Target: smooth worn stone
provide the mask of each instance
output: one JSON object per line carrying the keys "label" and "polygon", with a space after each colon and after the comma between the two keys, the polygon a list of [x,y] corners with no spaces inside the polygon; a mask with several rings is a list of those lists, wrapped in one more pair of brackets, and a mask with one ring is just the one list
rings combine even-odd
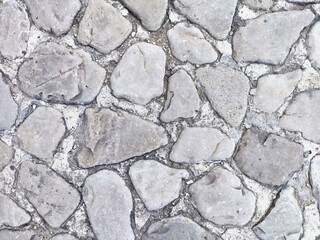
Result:
{"label": "smooth worn stone", "polygon": [[19,57],[23,57],[27,48],[27,44],[29,37],[30,21],[29,21],[27,13],[23,7],[18,4],[15,0],[11,0],[4,3],[0,4],[0,53],[2,56],[11,60]]}
{"label": "smooth worn stone", "polygon": [[3,240],[38,240],[38,239],[34,237],[37,237],[37,234],[34,232],[30,230],[21,231],[15,230],[9,230],[3,229],[5,230],[0,230],[0,239]]}
{"label": "smooth worn stone", "polygon": [[137,192],[146,206],[149,211],[157,210],[162,208],[174,200],[178,198],[182,187],[182,179],[188,179],[189,175],[188,171],[183,169],[176,169],[168,167],[156,161],[152,160],[143,160],[136,162],[130,167],[129,174],[132,182]]}
{"label": "smooth worn stone", "polygon": [[83,196],[90,222],[94,232],[98,240],[134,240],[134,235],[131,227],[130,216],[133,208],[132,197],[130,191],[123,180],[114,172],[107,170],[102,170],[90,176],[86,179],[83,191]]}
{"label": "smooth worn stone", "polygon": [[65,133],[66,129],[64,122],[62,118],[62,114],[58,111],[52,108],[48,107],[38,107],[34,112],[30,114],[27,118],[20,126],[17,131],[17,137],[16,139],[20,147],[21,148],[39,158],[52,158],[55,151],[58,145]]}
{"label": "smooth worn stone", "polygon": [[320,205],[320,155],[316,155],[311,161],[310,168],[310,181],[312,188],[314,196],[316,199],[318,203],[318,208]]}
{"label": "smooth worn stone", "polygon": [[174,6],[184,15],[192,22],[198,24],[207,30],[214,38],[221,39],[225,39],[228,35],[229,31],[231,30],[231,26],[235,12],[237,4],[237,0],[200,0],[196,1],[192,0],[174,0]]}
{"label": "smooth worn stone", "polygon": [[55,237],[50,238],[50,240],[75,240],[79,239],[71,235],[67,234],[59,234],[57,235],[53,236]]}
{"label": "smooth worn stone", "polygon": [[287,73],[283,74],[265,75],[258,79],[258,82],[256,92],[254,99],[254,103],[256,107],[265,112],[270,113],[275,112],[280,106],[284,104],[286,98],[292,93],[300,79],[302,75],[302,71],[299,69],[292,72]]}
{"label": "smooth worn stone", "polygon": [[247,108],[247,100],[250,87],[248,79],[244,73],[231,68],[222,66],[219,66],[214,68],[199,68],[196,72],[197,78],[201,84],[204,88],[206,94],[213,108],[226,122],[235,127],[240,125],[245,115]]}
{"label": "smooth worn stone", "polygon": [[76,209],[80,201],[80,196],[77,190],[56,173],[44,165],[32,163],[31,161],[24,161],[21,165],[18,176],[18,188],[35,208],[37,211],[51,227],[58,228],[65,222]]}
{"label": "smooth worn stone", "polygon": [[24,0],[30,12],[33,21],[37,27],[43,30],[53,34],[59,36],[68,32],[72,25],[75,17],[81,8],[81,4],[79,0],[40,0],[42,1],[34,0]]}
{"label": "smooth worn stone", "polygon": [[299,239],[303,231],[302,225],[303,221],[301,210],[295,197],[293,188],[290,187],[285,189],[281,192],[280,197],[276,201],[275,206],[262,222],[255,226],[253,229],[255,233],[260,239],[265,240],[278,239],[295,240]]}
{"label": "smooth worn stone", "polygon": [[12,148],[6,144],[2,141],[0,139],[0,172],[13,158],[14,152],[13,148]]}
{"label": "smooth worn stone", "polygon": [[25,61],[20,68],[18,74],[21,90],[30,97],[43,100],[47,102],[84,104],[92,102],[98,94],[104,81],[106,75],[106,71],[91,59],[90,55],[79,49],[75,50],[52,42],[46,42],[39,45],[36,50],[32,53],[30,58]]}
{"label": "smooth worn stone", "polygon": [[284,184],[289,180],[291,173],[301,168],[304,162],[303,157],[303,146],[297,143],[292,142],[285,138],[273,134],[269,134],[259,130],[256,129],[252,130],[247,130],[241,139],[237,154],[235,156],[234,161],[240,170],[249,177],[261,183],[269,185],[280,185]]}
{"label": "smooth worn stone", "polygon": [[286,11],[270,13],[262,15],[252,20],[248,20],[246,26],[239,28],[235,33],[233,39],[234,59],[239,62],[256,62],[270,64],[282,64],[289,53],[291,47],[298,39],[303,28],[309,25],[314,20],[314,14],[308,9],[300,11]]}
{"label": "smooth worn stone", "polygon": [[173,146],[170,155],[170,160],[181,163],[198,163],[204,161],[208,161],[225,160],[231,157],[233,153],[235,146],[235,142],[226,135],[217,129],[211,128],[196,128],[186,127],[181,133],[177,141]]}
{"label": "smooth worn stone", "polygon": [[167,33],[172,53],[176,58],[183,62],[187,61],[196,64],[201,64],[214,62],[218,57],[217,51],[213,48],[211,44],[205,39],[201,31],[197,28],[193,26],[190,26],[186,23],[179,23],[173,27]]}
{"label": "smooth worn stone", "polygon": [[191,185],[189,191],[191,195],[191,202],[199,211],[202,216],[216,224],[223,225],[229,225],[242,226],[248,223],[252,217],[255,211],[256,198],[253,193],[246,188],[235,174],[221,167],[219,167],[212,170],[202,178]]}
{"label": "smooth worn stone", "polygon": [[102,109],[97,109],[89,108],[86,109],[84,119],[82,124],[78,129],[80,145],[81,150],[77,157],[78,162],[81,167],[92,167],[97,165],[117,163],[129,159],[133,157],[142,155],[167,144],[168,140],[165,130],[162,127],[133,115],[127,113],[123,111],[119,111],[115,112],[106,108]]}
{"label": "smooth worn stone", "polygon": [[244,4],[249,6],[250,8],[257,9],[267,10],[268,9],[272,6],[273,6],[274,2],[274,0],[243,0],[243,2]]}
{"label": "smooth worn stone", "polygon": [[168,83],[167,97],[164,108],[160,116],[161,121],[166,122],[170,122],[175,120],[179,118],[190,118],[196,116],[200,106],[200,99],[197,91],[192,79],[189,75],[185,70],[179,70],[169,78]]}
{"label": "smooth worn stone", "polygon": [[307,36],[307,42],[308,46],[307,51],[308,49],[308,55],[313,65],[315,65],[319,70],[320,66],[320,48],[318,43],[320,39],[320,25],[318,21],[312,28],[308,35]]}

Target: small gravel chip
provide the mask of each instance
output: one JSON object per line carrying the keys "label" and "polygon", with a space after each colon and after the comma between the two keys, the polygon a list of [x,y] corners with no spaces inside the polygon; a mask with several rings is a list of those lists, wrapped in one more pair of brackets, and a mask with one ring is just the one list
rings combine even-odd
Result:
{"label": "small gravel chip", "polygon": [[50,238],[50,240],[75,240],[79,239],[71,235],[67,234],[59,234],[57,235],[53,236],[55,237]]}
{"label": "small gravel chip", "polygon": [[319,70],[320,66],[320,47],[318,43],[320,39],[320,24],[318,21],[312,28],[308,35],[307,34],[307,39],[308,49],[307,47],[309,57],[314,66],[318,68]]}
{"label": "small gravel chip", "polygon": [[249,6],[250,8],[257,9],[266,10],[273,6],[274,2],[274,0],[243,0],[243,2],[244,4]]}
{"label": "small gravel chip", "polygon": [[6,165],[12,160],[14,153],[14,149],[9,146],[2,141],[0,139],[0,173]]}

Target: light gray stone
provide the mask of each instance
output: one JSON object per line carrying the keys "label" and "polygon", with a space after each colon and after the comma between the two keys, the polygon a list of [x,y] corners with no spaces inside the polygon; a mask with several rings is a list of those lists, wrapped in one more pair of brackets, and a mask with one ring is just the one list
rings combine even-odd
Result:
{"label": "light gray stone", "polygon": [[164,108],[160,116],[161,121],[166,122],[170,122],[175,120],[179,118],[190,118],[196,116],[200,106],[200,99],[197,91],[192,79],[186,71],[182,70],[178,70],[177,72],[172,75],[169,79],[168,84],[167,97]]}
{"label": "light gray stone", "polygon": [[312,63],[318,68],[320,68],[320,48],[318,43],[320,39],[320,24],[318,21],[312,28],[308,35],[307,34],[307,39],[308,49],[307,47],[309,57]]}
{"label": "light gray stone", "polygon": [[174,0],[174,6],[184,15],[192,22],[198,24],[204,28],[214,37],[218,39],[225,39],[230,31],[233,18],[237,4],[237,0],[200,0],[196,1],[192,0]]}
{"label": "light gray stone", "polygon": [[89,108],[86,109],[83,123],[79,128],[79,138],[81,150],[77,157],[78,162],[81,167],[92,167],[97,165],[117,163],[129,159],[133,157],[142,155],[167,144],[168,140],[165,130],[161,127],[148,121],[143,120],[138,117],[127,113],[123,111],[119,111],[115,112],[108,109],[97,109]]}
{"label": "light gray stone", "polygon": [[239,62],[258,62],[270,64],[282,64],[289,53],[291,47],[298,39],[303,28],[309,25],[314,20],[314,14],[308,9],[300,11],[286,11],[270,13],[262,15],[254,19],[247,21],[246,26],[239,28],[235,33],[233,39],[233,46],[234,52],[233,52],[235,60]]}
{"label": "light gray stone", "polygon": [[167,34],[170,45],[171,50],[173,55],[178,59],[183,62],[187,61],[196,64],[201,64],[214,62],[218,57],[217,51],[213,48],[211,44],[205,39],[201,31],[197,28],[193,26],[189,26],[188,24],[184,23],[179,23],[176,25],[167,32]]}
{"label": "light gray stone", "polygon": [[250,87],[249,86],[249,81],[243,72],[238,71],[231,68],[222,66],[219,66],[215,68],[200,68],[196,71],[196,75],[198,80],[204,88],[208,98],[213,108],[226,122],[235,127],[240,125],[245,115],[247,108],[247,100]]}
{"label": "light gray stone", "polygon": [[34,98],[43,100],[47,102],[72,103],[81,104],[85,104],[93,101],[100,91],[106,75],[106,71],[91,59],[90,55],[79,49],[77,51],[52,42],[46,42],[39,45],[35,51],[31,54],[31,58],[25,61],[20,68],[18,74],[20,85],[20,89],[29,96]]}
{"label": "light gray stone", "polygon": [[71,235],[67,234],[59,234],[57,235],[53,236],[55,237],[50,238],[50,240],[75,240],[79,239]]}
{"label": "light gray stone", "polygon": [[129,174],[132,182],[137,192],[146,206],[149,211],[157,210],[162,208],[174,200],[178,198],[182,187],[182,179],[188,179],[189,175],[188,171],[183,169],[176,169],[168,167],[156,161],[152,160],[143,160],[136,162],[130,167]]}
{"label": "light gray stone", "polygon": [[175,162],[194,163],[198,163],[204,161],[226,160],[231,157],[234,151],[235,146],[235,142],[226,135],[217,129],[211,128],[194,128],[186,127],[181,133],[177,141],[173,146],[170,155],[170,160]]}
{"label": "light gray stone", "polygon": [[320,1],[320,0],[285,0],[292,3],[319,3]]}
{"label": "light gray stone", "polygon": [[318,203],[318,209],[320,205],[320,155],[316,155],[311,161],[310,168],[310,181],[314,195]]}
{"label": "light gray stone", "polygon": [[243,2],[244,4],[249,6],[251,8],[256,9],[260,9],[264,10],[269,9],[272,5],[273,7],[274,1],[275,0],[243,0]]}
{"label": "light gray stone", "polygon": [[246,188],[235,174],[221,167],[219,167],[212,170],[202,178],[191,185],[189,191],[191,195],[191,202],[199,211],[202,216],[216,224],[223,225],[229,225],[242,226],[248,223],[252,217],[255,211],[255,207],[256,199],[253,193]]}
{"label": "light gray stone", "polygon": [[38,238],[35,239],[35,238],[37,235],[36,233],[30,230],[21,231],[11,230],[0,230],[0,239],[3,240],[32,240],[36,239],[38,240]]}
{"label": "light gray stone", "polygon": [[83,191],[83,196],[91,225],[98,240],[134,240],[134,236],[130,221],[130,215],[133,208],[132,198],[131,194],[124,181],[114,172],[106,170],[102,170],[90,176],[86,179]]}
{"label": "light gray stone", "polygon": [[12,148],[0,140],[0,171],[12,160],[14,152]]}

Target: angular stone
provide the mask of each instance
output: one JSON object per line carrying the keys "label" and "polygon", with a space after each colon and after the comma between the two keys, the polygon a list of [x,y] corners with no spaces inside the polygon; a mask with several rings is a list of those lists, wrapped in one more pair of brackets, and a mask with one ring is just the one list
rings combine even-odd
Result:
{"label": "angular stone", "polygon": [[202,216],[216,224],[223,225],[229,225],[242,226],[248,223],[252,217],[255,211],[255,207],[256,199],[253,193],[246,188],[235,174],[221,167],[219,167],[212,170],[202,178],[190,186],[191,202],[199,211]]}
{"label": "angular stone", "polygon": [[204,89],[211,104],[214,110],[228,123],[233,126],[239,126],[244,118],[247,108],[247,100],[250,87],[248,79],[243,72],[238,71],[231,68],[222,66],[219,66],[215,68],[199,68],[196,72],[197,79],[199,80]]}
{"label": "angular stone", "polygon": [[108,53],[121,45],[129,35],[131,33],[132,27],[131,23],[125,18],[121,14],[121,13],[110,4],[103,0],[89,0],[89,2],[85,13],[80,23],[79,28],[77,39],[81,44],[85,45],[89,45],[94,48],[98,51],[104,53]]}
{"label": "angular stone", "polygon": [[318,203],[318,206],[320,206],[320,156],[318,155],[312,159],[310,167],[310,180],[313,192],[316,199]]}
{"label": "angular stone", "polygon": [[23,231],[9,230],[0,230],[0,239],[3,240],[34,240],[37,235],[35,232],[28,230]]}
{"label": "angular stone", "polygon": [[44,0],[40,1],[34,0],[24,0],[30,12],[32,19],[36,26],[45,31],[52,33],[57,36],[59,36],[68,32],[72,25],[75,17],[81,8],[81,4],[79,0]]}
{"label": "angular stone", "polygon": [[320,24],[317,22],[312,28],[308,35],[307,34],[307,39],[308,49],[307,47],[309,57],[312,63],[318,68],[320,68],[320,48],[318,43],[320,39]]}
{"label": "angular stone", "polygon": [[261,110],[265,112],[270,113],[274,112],[284,103],[286,98],[292,93],[300,79],[302,75],[302,73],[300,69],[294,71],[283,74],[266,75],[259,78],[255,96],[254,101],[255,105]]}
{"label": "angular stone", "polygon": [[151,44],[143,42],[139,42],[129,47],[116,67],[113,72],[110,80],[113,93],[116,97],[124,98],[134,103],[143,105],[148,103],[153,98],[161,95],[163,91],[165,70],[166,60],[166,56],[161,47]]}
{"label": "angular stone", "polygon": [[65,180],[49,168],[44,165],[32,163],[31,161],[26,161],[21,164],[18,176],[18,188],[36,209],[37,211],[52,228],[59,228],[69,217],[76,209],[80,201],[80,196],[77,190],[66,182]]}
{"label": "angular stone", "polygon": [[237,4],[237,0],[201,0],[197,1],[191,0],[174,0],[174,6],[184,15],[192,22],[198,24],[204,28],[214,37],[218,39],[225,39],[228,35],[229,31],[231,30],[231,26],[235,12]]}
{"label": "angular stone", "polygon": [[23,57],[27,48],[27,44],[29,37],[30,22],[27,14],[24,8],[19,5],[15,0],[10,0],[0,5],[0,52],[2,56],[11,60],[19,57]]}
{"label": "angular stone", "polygon": [[71,235],[67,234],[59,234],[57,235],[53,236],[55,237],[50,238],[50,240],[75,240],[79,239]]}
{"label": "angular stone", "polygon": [[170,155],[170,160],[181,163],[198,163],[204,161],[226,160],[231,157],[234,151],[235,145],[234,141],[230,139],[227,135],[216,129],[212,128],[194,128],[186,127],[181,133],[177,141],[173,146]]}
{"label": "angular stone", "polygon": [[234,59],[239,62],[260,62],[270,64],[280,64],[284,62],[289,52],[291,47],[298,39],[303,28],[309,25],[314,20],[314,14],[308,9],[300,11],[286,11],[270,13],[262,15],[252,20],[248,20],[246,26],[239,28],[235,33],[233,39]]}
{"label": "angular stone", "polygon": [[134,240],[134,235],[131,226],[130,217],[133,206],[131,193],[123,180],[114,172],[107,170],[102,170],[88,177],[86,180],[83,191],[83,196],[91,225],[98,240],[105,240],[103,239],[114,240],[123,239],[130,240]]}
{"label": "angular stone", "polygon": [[136,162],[130,167],[129,174],[132,182],[137,192],[146,206],[148,210],[152,211],[160,209],[179,197],[180,192],[182,187],[182,179],[187,179],[189,175],[188,171],[183,169],[176,169],[168,167],[156,161],[152,160],[143,160]]}
{"label": "angular stone", "polygon": [[274,1],[275,0],[243,0],[243,2],[244,4],[249,6],[251,8],[256,9],[260,9],[264,10],[269,9],[272,5],[273,7]]}
{"label": "angular stone", "polygon": [[172,53],[176,58],[183,62],[188,61],[195,64],[201,64],[214,62],[218,57],[217,51],[213,48],[211,44],[205,39],[201,31],[197,28],[193,26],[189,26],[187,23],[179,23],[170,29],[167,33]]}
{"label": "angular stone", "polygon": [[78,162],[81,167],[92,167],[97,165],[117,163],[129,159],[133,157],[142,155],[167,144],[168,140],[165,130],[161,127],[148,121],[143,120],[138,117],[127,113],[123,111],[119,111],[115,112],[108,109],[97,109],[89,108],[86,109],[83,124],[79,128],[79,138],[81,150],[77,157]]}
{"label": "angular stone", "polygon": [[0,171],[12,160],[14,152],[13,149],[6,144],[0,140]]}
{"label": "angular stone", "polygon": [[200,106],[200,99],[198,93],[194,84],[191,77],[187,73],[187,72],[183,70],[179,70],[169,78],[169,81],[167,93],[167,97],[164,108],[160,116],[161,121],[166,122],[170,122],[175,120],[179,118],[190,118],[196,116]]}
{"label": "angular stone", "polygon": [[269,134],[256,129],[254,130],[247,130],[243,136],[239,145],[237,154],[235,156],[234,161],[240,170],[249,177],[261,183],[269,185],[280,185],[284,184],[289,180],[291,173],[301,168],[304,162],[303,155],[303,146],[299,144],[290,141],[285,138],[273,134]]}
{"label": "angular stone", "polygon": [[93,101],[100,91],[106,75],[106,71],[91,59],[90,55],[79,49],[77,51],[52,42],[46,42],[39,45],[37,49],[31,54],[31,58],[25,61],[20,68],[18,74],[20,85],[20,89],[29,96],[34,98],[43,100],[49,102],[86,104]]}

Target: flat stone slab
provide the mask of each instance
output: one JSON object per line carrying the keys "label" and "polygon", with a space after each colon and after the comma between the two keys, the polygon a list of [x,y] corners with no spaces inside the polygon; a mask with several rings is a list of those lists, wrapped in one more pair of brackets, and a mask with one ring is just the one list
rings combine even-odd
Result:
{"label": "flat stone slab", "polygon": [[79,239],[71,235],[67,234],[59,234],[57,235],[53,236],[55,237],[50,238],[50,240],[75,240]]}
{"label": "flat stone slab", "polygon": [[14,153],[14,149],[9,146],[2,141],[0,139],[0,171],[13,159]]}
{"label": "flat stone slab", "polygon": [[260,9],[264,10],[269,9],[272,5],[273,7],[274,1],[275,0],[243,0],[243,2],[244,4],[249,6],[251,8],[256,9]]}
{"label": "flat stone slab", "polygon": [[37,237],[37,234],[34,232],[30,230],[21,231],[9,230],[3,229],[5,230],[0,230],[0,239],[3,240],[17,240],[15,239],[22,240],[29,240],[34,239],[39,240],[35,237]]}
{"label": "flat stone slab", "polygon": [[308,35],[307,36],[307,42],[308,46],[307,51],[308,49],[308,55],[312,63],[318,68],[320,68],[320,48],[318,44],[317,44],[320,39],[320,24],[318,23],[316,23],[312,28]]}
{"label": "flat stone slab", "polygon": [[320,155],[316,155],[311,161],[310,168],[310,181],[314,195],[318,203],[318,207],[319,209],[320,199]]}

